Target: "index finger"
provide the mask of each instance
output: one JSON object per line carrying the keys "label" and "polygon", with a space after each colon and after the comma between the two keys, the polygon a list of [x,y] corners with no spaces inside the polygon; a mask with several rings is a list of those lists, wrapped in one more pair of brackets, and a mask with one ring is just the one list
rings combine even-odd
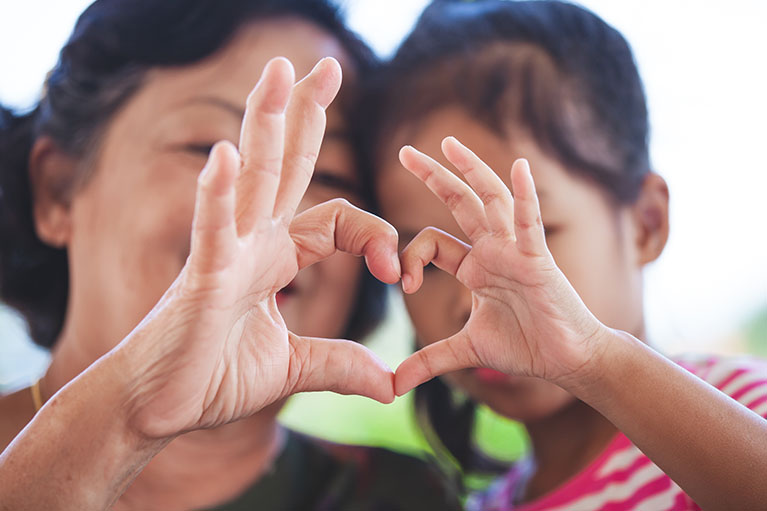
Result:
{"label": "index finger", "polygon": [[435,160],[411,146],[404,146],[400,152],[400,160],[403,166],[421,180],[449,209],[462,231],[473,241],[489,230],[482,202],[471,187]]}
{"label": "index finger", "polygon": [[364,256],[371,273],[380,280],[386,283],[393,283],[399,281],[401,270],[397,251],[398,237],[396,230],[389,224],[377,216],[357,208],[344,199],[334,199],[311,208],[299,214],[290,225],[290,235],[296,245],[299,268],[306,267],[330,256],[338,250],[360,256]]}

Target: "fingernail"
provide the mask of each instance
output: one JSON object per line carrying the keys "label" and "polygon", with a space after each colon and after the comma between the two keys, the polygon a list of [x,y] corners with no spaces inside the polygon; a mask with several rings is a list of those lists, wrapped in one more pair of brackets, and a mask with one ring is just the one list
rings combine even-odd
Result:
{"label": "fingernail", "polygon": [[406,274],[402,276],[402,288],[405,293],[407,293],[407,289],[411,287],[412,281],[412,277],[408,274]]}
{"label": "fingernail", "polygon": [[401,268],[400,261],[398,255],[394,254],[396,255],[393,255],[391,260],[392,262],[392,266],[398,278],[401,278]]}
{"label": "fingernail", "polygon": [[204,167],[201,172],[199,179],[202,184],[208,185],[212,179],[213,173],[211,169],[216,165],[217,165],[219,156],[218,155],[219,149],[217,142],[212,148],[209,154],[208,159]]}
{"label": "fingernail", "polygon": [[318,61],[313,68],[311,72],[312,73],[313,73],[321,67],[327,61],[332,59],[332,57],[324,57]]}
{"label": "fingernail", "polygon": [[325,61],[326,57],[319,60],[312,69],[310,73],[311,74],[317,71],[318,69],[322,64]]}

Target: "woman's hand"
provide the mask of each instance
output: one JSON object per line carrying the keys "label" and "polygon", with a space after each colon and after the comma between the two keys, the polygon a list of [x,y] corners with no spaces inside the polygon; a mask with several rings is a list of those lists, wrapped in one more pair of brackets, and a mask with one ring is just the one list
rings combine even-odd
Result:
{"label": "woman's hand", "polygon": [[591,314],[555,263],[547,247],[536,192],[528,164],[525,160],[517,160],[511,168],[511,180],[514,196],[497,175],[472,152],[452,137],[443,140],[442,149],[446,157],[464,176],[468,184],[432,159],[409,146],[399,153],[402,164],[425,183],[447,206],[470,241],[471,246],[435,228],[428,228],[419,233],[401,254],[404,292],[415,293],[422,283],[424,266],[430,263],[455,276],[473,295],[471,315],[463,329],[451,337],[426,346],[405,360],[396,371],[396,393],[400,395],[428,379],[448,372],[470,367],[487,367],[510,374],[541,377],[560,384],[583,369],[596,352],[597,340],[607,329]]}
{"label": "woman's hand", "polygon": [[306,78],[294,85],[294,70],[288,61],[277,57],[268,64],[247,102],[238,151],[232,144],[217,143],[199,179],[190,256],[181,273],[150,314],[118,347],[131,368],[130,421],[147,437],[167,437],[195,429],[215,427],[253,414],[268,405],[299,391],[322,390],[359,394],[384,402],[394,400],[392,371],[365,347],[351,341],[302,338],[288,331],[276,305],[275,294],[293,279],[299,269],[341,250],[366,257],[369,268],[377,278],[390,283],[400,279],[395,230],[383,221],[340,200],[327,202],[293,217],[309,183],[324,134],[325,110],[340,89],[341,69],[334,59],[323,59]]}

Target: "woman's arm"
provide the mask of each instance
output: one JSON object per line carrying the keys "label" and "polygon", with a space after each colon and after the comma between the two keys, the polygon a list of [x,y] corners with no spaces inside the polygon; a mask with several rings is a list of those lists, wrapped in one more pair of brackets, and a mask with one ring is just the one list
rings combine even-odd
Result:
{"label": "woman's arm", "polygon": [[[341,85],[340,65],[332,59],[323,59],[306,78],[294,85],[293,68],[287,60],[278,58],[266,65],[262,78],[248,99],[238,151],[228,143],[216,144],[199,179],[189,258],[175,281],[148,315],[118,346],[59,391],[0,456],[0,509],[90,510],[105,509],[115,502],[146,463],[174,437],[188,431],[219,426],[255,414],[264,407],[299,391],[323,390],[364,395],[383,402],[393,401],[393,372],[371,352],[354,341],[303,338],[288,331],[276,305],[275,294],[294,278],[298,270],[341,250],[365,257],[370,271],[384,282],[397,282],[399,275],[396,232],[389,224],[338,199],[294,215],[308,184],[325,129],[325,111]],[[293,135],[286,140],[286,127]]]}
{"label": "woman's arm", "polygon": [[54,395],[0,455],[0,511],[37,510],[98,510],[110,508],[150,459],[166,445],[172,438],[149,438],[133,427],[130,418],[130,388],[129,377],[132,373],[132,360],[125,350],[116,350],[94,364]]}
{"label": "woman's arm", "polygon": [[443,200],[471,241],[471,247],[435,228],[422,231],[401,254],[404,291],[415,292],[421,284],[424,266],[430,262],[452,274],[473,293],[472,314],[462,330],[450,338],[426,346],[404,361],[396,371],[395,386],[398,396],[431,377],[467,367],[488,367],[511,374],[540,377],[560,385],[607,417],[705,510],[764,509],[767,495],[767,421],[668,360],[629,335],[609,329],[591,314],[555,263],[547,247],[530,168],[524,160],[516,161],[510,173],[514,197],[494,171],[453,138],[443,141],[444,156],[465,176],[468,185],[435,161],[410,147],[401,151],[401,162]]}

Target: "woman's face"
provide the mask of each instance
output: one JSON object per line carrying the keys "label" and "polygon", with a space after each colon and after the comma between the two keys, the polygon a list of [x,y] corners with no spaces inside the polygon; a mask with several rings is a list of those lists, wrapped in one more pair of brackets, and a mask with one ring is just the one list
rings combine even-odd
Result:
{"label": "woman's face", "polygon": [[[259,78],[264,65],[274,56],[285,56],[295,65],[297,78],[306,75],[321,57],[334,56],[344,67],[346,84],[355,79],[347,55],[332,36],[308,22],[287,18],[256,22],[242,30],[228,47],[192,66],[150,71],[141,89],[116,113],[106,131],[93,164],[92,176],[73,199],[71,209],[71,233],[68,245],[71,277],[69,308],[65,333],[69,328],[91,340],[88,348],[96,357],[111,348],[146,315],[179,272],[188,257],[197,177],[214,142],[225,139],[237,144],[246,97]],[[348,320],[357,289],[361,267],[359,259],[341,253],[300,272],[289,288],[277,297],[288,327],[300,335],[339,337]],[[339,195],[359,204],[358,180],[340,104],[344,101],[344,90],[328,111],[327,129],[312,182],[300,206],[300,211]]]}
{"label": "woman's face", "polygon": [[[398,130],[382,157],[382,167],[377,184],[383,215],[399,230],[402,249],[423,227],[434,226],[468,242],[448,210],[422,183],[403,168],[397,159],[398,145],[409,144],[437,159],[447,168],[451,168],[439,149],[443,137],[453,135],[473,150],[496,171],[508,186],[510,165],[518,157],[529,159],[539,196],[548,246],[557,263],[591,311],[607,325],[640,335],[642,326],[641,272],[631,249],[633,232],[628,210],[614,207],[598,187],[569,173],[529,139],[521,136],[510,139],[501,138],[457,108],[444,108],[433,113],[418,123]],[[462,370],[446,376],[449,382],[502,415],[528,423],[551,415],[574,399],[562,389],[541,379],[505,376],[485,370]],[[404,297],[420,345],[426,345],[450,336],[462,328],[471,312],[471,293],[451,276],[431,265],[425,269],[423,285],[417,293]]]}

